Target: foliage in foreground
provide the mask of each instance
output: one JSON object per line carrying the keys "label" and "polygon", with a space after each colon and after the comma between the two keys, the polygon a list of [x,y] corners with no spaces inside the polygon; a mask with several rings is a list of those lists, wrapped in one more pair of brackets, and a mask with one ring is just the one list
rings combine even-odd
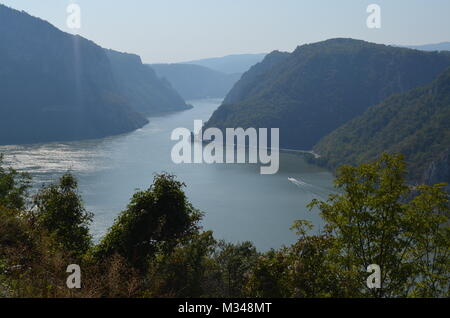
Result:
{"label": "foliage in foreground", "polygon": [[[260,254],[250,242],[234,244],[215,240],[211,231],[203,231],[199,224],[203,215],[190,204],[183,190],[184,184],[168,173],[157,175],[150,189],[137,192],[98,245],[94,244],[87,228],[93,216],[85,210],[74,177],[66,173],[56,184],[42,188],[32,199],[28,196],[29,177],[11,169],[0,168],[0,297],[448,297],[450,281],[449,255],[450,251],[449,198],[442,185],[409,187],[405,182],[406,168],[402,156],[384,154],[377,161],[356,167],[344,166],[340,168],[335,183],[338,190],[325,201],[314,200],[310,205],[319,209],[326,225],[323,230],[310,234],[313,225],[301,219],[292,225],[298,236],[297,242],[290,246]],[[67,264],[80,264],[82,271],[82,289],[71,289],[66,288]],[[381,268],[382,285],[380,289],[369,289],[366,284],[367,275],[366,269],[369,264],[378,264]]]}

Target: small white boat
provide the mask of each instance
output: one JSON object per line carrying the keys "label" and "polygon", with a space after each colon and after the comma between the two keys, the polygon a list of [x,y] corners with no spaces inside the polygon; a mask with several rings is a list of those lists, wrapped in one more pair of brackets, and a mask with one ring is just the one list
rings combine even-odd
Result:
{"label": "small white boat", "polygon": [[306,183],[300,180],[294,179],[296,178],[288,177],[288,180],[296,185],[300,186],[301,185],[307,185]]}

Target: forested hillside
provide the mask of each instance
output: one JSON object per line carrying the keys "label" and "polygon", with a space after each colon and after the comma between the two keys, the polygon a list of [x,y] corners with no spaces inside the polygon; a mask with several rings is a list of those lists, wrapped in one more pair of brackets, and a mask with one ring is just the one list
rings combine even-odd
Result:
{"label": "forested hillside", "polygon": [[136,110],[145,114],[182,110],[190,108],[176,90],[167,82],[159,78],[153,69],[143,64],[140,57],[133,54],[123,53],[111,50],[106,50],[107,55],[111,62],[114,77],[119,87],[121,93],[133,107]]}
{"label": "forested hillside", "polygon": [[230,127],[255,127],[280,128],[280,145],[284,148],[309,150],[323,137],[350,120],[362,114],[369,107],[377,104],[392,94],[405,92],[413,88],[431,82],[437,75],[450,66],[450,52],[425,52],[376,44],[352,39],[333,39],[322,42],[300,46],[291,54],[276,52],[268,55],[263,62],[256,65],[248,71],[229,93],[224,102],[207,123],[207,127],[217,127],[222,129]]}
{"label": "forested hillside", "polygon": [[143,113],[180,110],[190,108],[168,83],[161,81],[151,69],[143,65],[138,56],[105,50],[93,42],[81,37],[62,32],[45,21],[22,12],[0,5],[0,144],[15,144],[86,139],[103,137],[131,131],[141,127],[148,122]]}
{"label": "forested hillside", "polygon": [[48,23],[25,13],[0,6],[0,144],[27,143],[60,140],[69,140],[100,137],[131,131],[144,125],[147,120],[132,109],[130,104],[122,97],[112,74],[110,62],[103,49],[92,42],[81,37],[63,33]]}
{"label": "forested hillside", "polygon": [[410,91],[406,93],[392,96],[381,103],[368,109],[364,114],[354,119],[336,130],[324,138],[314,147],[315,151],[321,155],[320,161],[324,164],[333,169],[343,164],[358,164],[372,160],[384,152],[405,154],[410,167],[410,178],[416,182],[434,183],[450,181],[450,70],[449,68],[431,84]]}

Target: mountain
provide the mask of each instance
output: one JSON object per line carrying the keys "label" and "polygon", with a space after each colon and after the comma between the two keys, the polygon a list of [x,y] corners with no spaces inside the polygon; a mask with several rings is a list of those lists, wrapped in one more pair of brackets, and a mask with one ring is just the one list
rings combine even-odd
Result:
{"label": "mountain", "polygon": [[400,46],[402,47],[420,50],[427,51],[450,51],[450,42],[440,42],[442,43],[430,44],[420,45]]}
{"label": "mountain", "polygon": [[254,66],[250,68],[250,70],[243,75],[237,85],[236,84],[230,92],[229,92],[224,100],[224,104],[232,104],[240,101],[255,94],[257,94],[258,90],[263,88],[259,85],[264,85],[264,76],[266,75],[270,76],[270,69],[275,65],[283,61],[288,58],[290,54],[286,52],[275,51],[268,55],[267,55],[263,62],[259,63]]}
{"label": "mountain", "polygon": [[149,66],[151,66],[159,77],[165,78],[175,89],[185,100],[204,98],[223,98],[230,90],[239,79],[242,74],[228,74],[213,70],[203,66],[190,64],[154,64]]}
{"label": "mountain", "polygon": [[321,155],[320,162],[331,168],[344,164],[357,164],[374,159],[383,152],[399,152],[404,154],[409,164],[410,177],[412,181],[432,184],[440,182],[450,182],[450,67],[430,84],[410,91],[406,93],[395,95],[370,108],[362,115],[350,121],[321,140],[313,149]]}
{"label": "mountain", "polygon": [[140,112],[146,113],[179,110],[188,108],[184,101],[167,82],[161,81],[150,68],[142,64],[138,56],[107,50],[82,37],[65,33],[45,21],[22,12],[0,5],[0,144],[13,144],[98,138],[128,132],[144,126],[148,121]]}
{"label": "mountain", "polygon": [[161,80],[156,74],[154,70],[146,65],[142,64],[141,58],[137,55],[133,54],[123,53],[111,50],[105,50],[106,54],[110,60],[115,81],[117,82],[120,92],[133,107],[136,110],[145,114],[149,114],[162,112],[183,110],[191,108],[171,85],[166,81]]}
{"label": "mountain", "polygon": [[46,22],[22,12],[0,5],[0,144],[32,143],[44,141],[69,140],[100,137],[127,132],[142,126],[148,122],[143,116],[132,110],[130,106],[121,96],[114,80],[109,60],[103,49],[92,42],[81,37],[67,34],[62,32]]}
{"label": "mountain", "polygon": [[371,43],[358,40],[340,38],[300,46],[292,54],[277,52],[271,53],[260,63],[252,67],[234,86],[223,103],[207,122],[206,127],[216,127],[222,129],[240,127],[246,128],[251,127],[280,128],[280,147],[292,149],[311,149],[322,138],[343,124],[361,114],[369,107],[377,104],[392,94],[404,92],[416,87],[430,82],[441,72],[450,65],[450,53],[426,52]]}
{"label": "mountain", "polygon": [[229,74],[242,73],[246,72],[250,67],[257,63],[261,62],[264,58],[266,54],[238,54],[221,57],[201,59],[192,61],[184,62],[181,64],[193,64],[202,66],[221,72]]}

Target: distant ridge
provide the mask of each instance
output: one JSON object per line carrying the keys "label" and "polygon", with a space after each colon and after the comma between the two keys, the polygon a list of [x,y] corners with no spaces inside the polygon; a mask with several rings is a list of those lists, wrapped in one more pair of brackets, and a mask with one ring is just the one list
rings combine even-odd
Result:
{"label": "distant ridge", "polygon": [[210,98],[224,98],[241,76],[241,73],[229,74],[210,69],[204,66],[189,64],[153,64],[150,65],[156,72],[159,77],[166,79],[183,98],[187,100],[193,99]]}
{"label": "distant ridge", "polygon": [[249,70],[250,67],[262,61],[266,55],[266,53],[259,54],[239,54],[229,55],[221,57],[208,58],[190,61],[180,63],[183,64],[193,64],[203,66],[221,72],[230,74],[237,73],[243,73]]}
{"label": "distant ridge", "polygon": [[450,42],[443,42],[434,44],[416,45],[399,45],[399,47],[402,47],[414,49],[425,51],[450,51]]}

